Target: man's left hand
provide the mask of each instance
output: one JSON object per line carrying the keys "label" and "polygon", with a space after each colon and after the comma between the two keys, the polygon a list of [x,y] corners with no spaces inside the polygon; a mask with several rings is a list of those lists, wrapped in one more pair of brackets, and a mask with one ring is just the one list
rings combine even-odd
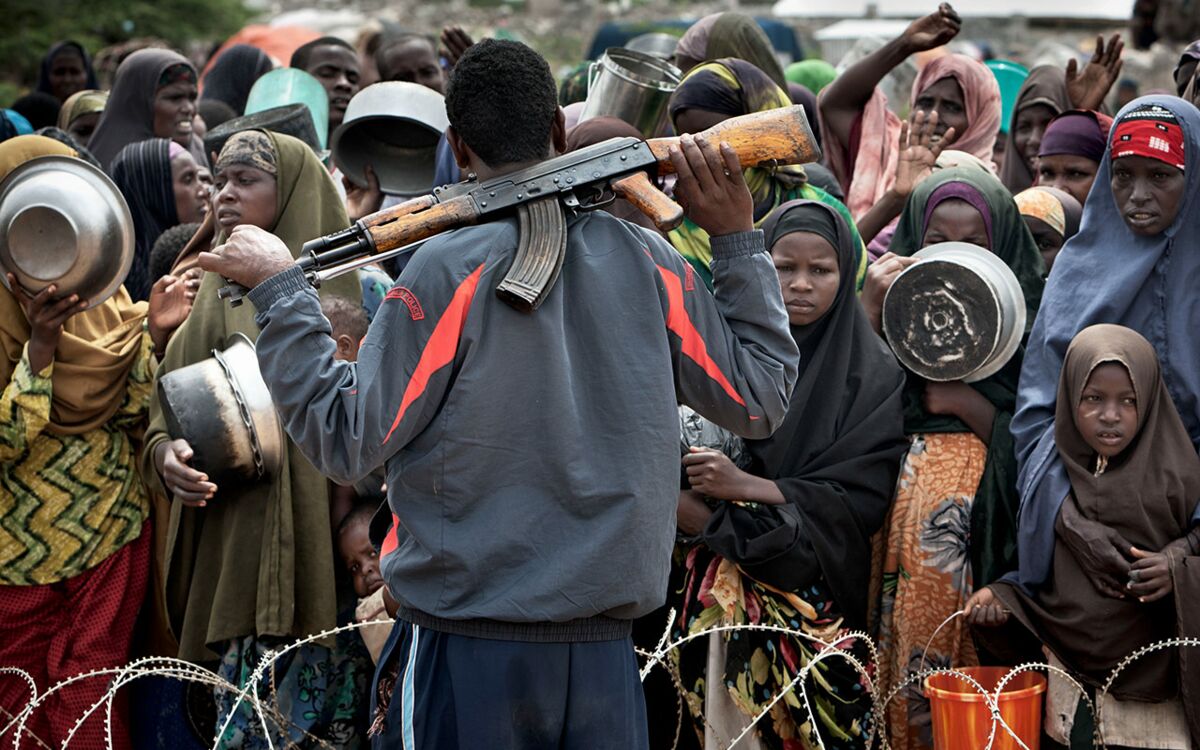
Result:
{"label": "man's left hand", "polygon": [[272,276],[291,267],[295,261],[285,243],[274,235],[260,228],[249,225],[241,225],[234,228],[225,243],[212,251],[199,253],[198,261],[201,268],[218,274],[249,289],[253,288]]}

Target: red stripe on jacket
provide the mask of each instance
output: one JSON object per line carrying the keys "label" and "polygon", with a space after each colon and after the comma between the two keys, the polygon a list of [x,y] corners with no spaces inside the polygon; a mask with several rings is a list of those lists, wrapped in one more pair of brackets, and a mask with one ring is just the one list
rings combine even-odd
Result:
{"label": "red stripe on jacket", "polygon": [[[745,402],[713,359],[708,355],[706,343],[688,315],[683,298],[683,285],[678,275],[663,266],[656,264],[667,293],[668,307],[667,328],[681,339],[681,349],[684,355],[691,359],[738,404],[745,407]],[[751,416],[752,421],[758,417]]]}
{"label": "red stripe on jacket", "polygon": [[[402,397],[402,401],[392,425],[383,441],[387,442],[400,424],[408,409],[425,391],[433,374],[453,361],[456,355],[463,328],[484,267],[481,265],[458,286],[445,310],[439,319],[424,349]],[[399,518],[393,513],[393,531],[383,540],[380,555],[385,555],[397,549]]]}

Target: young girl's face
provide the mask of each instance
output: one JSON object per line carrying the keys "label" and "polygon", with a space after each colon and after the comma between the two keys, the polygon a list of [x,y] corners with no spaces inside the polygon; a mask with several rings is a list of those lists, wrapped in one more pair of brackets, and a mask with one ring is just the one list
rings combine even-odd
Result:
{"label": "young girl's face", "polygon": [[840,282],[838,256],[832,245],[819,235],[806,232],[792,232],[779,239],[771,248],[771,256],[780,281],[782,294],[791,326],[809,325],[821,319],[829,310],[836,298]]}
{"label": "young girl's face", "polygon": [[1097,366],[1092,372],[1083,390],[1075,415],[1076,426],[1085,441],[1098,455],[1110,458],[1119,454],[1129,445],[1137,433],[1138,417],[1138,405],[1135,391],[1127,369],[1121,363],[1109,362]]}
{"label": "young girl's face", "polygon": [[923,242],[923,246],[953,241],[970,243],[991,250],[986,224],[983,217],[975,207],[962,199],[953,198],[942,201],[936,205],[927,222]]}

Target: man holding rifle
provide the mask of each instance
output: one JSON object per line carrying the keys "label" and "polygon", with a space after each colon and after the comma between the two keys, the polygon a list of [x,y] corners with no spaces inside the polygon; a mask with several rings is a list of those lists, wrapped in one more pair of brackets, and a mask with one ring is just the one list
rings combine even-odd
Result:
{"label": "man holding rifle", "polygon": [[[414,256],[378,313],[354,364],[338,362],[318,299],[282,242],[262,230],[239,226],[215,253],[201,255],[201,265],[249,288],[262,330],[257,349],[264,377],[290,436],[324,474],[348,483],[386,462],[393,528],[383,546],[382,572],[399,606],[396,625],[379,661],[373,704],[377,748],[639,748],[647,745],[645,710],[630,634],[630,620],[654,610],[665,598],[678,494],[678,401],[743,436],[765,438],[783,421],[799,360],[772,263],[751,220],[751,199],[733,149],[686,136],[670,155],[679,177],[677,193],[692,219],[713,237],[714,295],[692,276],[689,266],[660,236],[597,211],[570,218],[565,262],[556,285],[536,312],[518,312],[493,294],[518,244],[518,223],[511,219],[463,228],[430,240]],[[488,40],[473,47],[459,60],[448,86],[449,141],[460,166],[483,180],[530,166],[565,150],[565,128],[550,69],[538,54],[518,43]]]}

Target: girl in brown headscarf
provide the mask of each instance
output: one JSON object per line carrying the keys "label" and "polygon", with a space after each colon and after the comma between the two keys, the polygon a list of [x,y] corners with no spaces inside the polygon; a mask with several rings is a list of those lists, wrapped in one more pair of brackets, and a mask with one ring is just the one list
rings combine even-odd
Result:
{"label": "girl in brown headscarf", "polygon": [[[996,583],[974,595],[965,608],[972,625],[996,626],[1007,620],[1008,613],[1043,642],[1054,658],[1093,689],[1102,685],[1121,660],[1139,649],[1169,637],[1200,637],[1200,524],[1196,523],[1197,500],[1200,496],[1200,461],[1163,381],[1155,349],[1138,333],[1117,325],[1095,325],[1076,335],[1064,358],[1056,405],[1055,440],[1072,486],[1057,519],[1052,573],[1046,584],[1033,592],[1015,584]],[[1172,731],[1187,737],[1178,706],[1181,697],[1193,748],[1200,744],[1200,661],[1186,650],[1163,649],[1146,655],[1120,674],[1111,693],[1117,702],[1106,722],[1108,743],[1145,748],[1147,737],[1116,736],[1134,716],[1152,711],[1155,733]]]}

